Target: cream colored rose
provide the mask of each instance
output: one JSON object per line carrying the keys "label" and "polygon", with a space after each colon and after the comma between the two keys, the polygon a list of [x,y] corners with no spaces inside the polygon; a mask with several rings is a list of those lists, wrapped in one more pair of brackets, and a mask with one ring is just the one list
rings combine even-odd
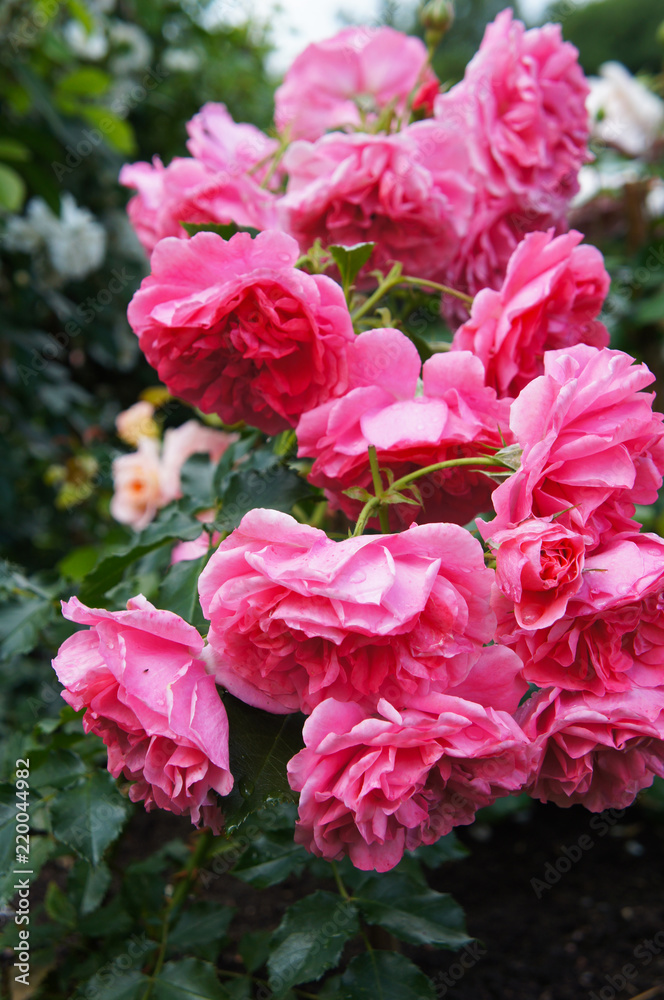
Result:
{"label": "cream colored rose", "polygon": [[114,494],[110,506],[111,515],[119,522],[140,530],[149,524],[160,507],[164,505],[161,483],[161,468],[158,442],[154,439],[144,437],[139,442],[137,451],[116,458],[113,463]]}
{"label": "cream colored rose", "polygon": [[154,418],[155,407],[147,401],[140,401],[120,413],[116,418],[116,427],[118,435],[125,443],[135,446],[139,444],[140,439],[146,437],[156,439],[159,435],[159,430]]}
{"label": "cream colored rose", "polygon": [[664,130],[664,102],[629,73],[627,69],[618,62],[607,62],[600,67],[600,77],[589,80],[591,90],[587,100],[587,106],[591,119],[591,129],[594,137],[615,147],[632,156],[640,156],[646,154]]}

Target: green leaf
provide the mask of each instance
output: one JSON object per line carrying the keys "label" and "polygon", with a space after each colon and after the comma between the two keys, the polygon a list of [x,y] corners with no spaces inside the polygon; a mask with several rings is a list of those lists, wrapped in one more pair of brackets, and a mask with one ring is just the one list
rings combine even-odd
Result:
{"label": "green leaf", "polygon": [[59,81],[56,90],[56,98],[60,95],[77,96],[87,99],[91,97],[98,97],[104,94],[112,84],[112,77],[107,73],[97,67],[87,66],[81,66],[70,72]]}
{"label": "green leaf", "polygon": [[196,901],[180,917],[168,938],[169,952],[196,955],[214,961],[224,945],[226,933],[235,912],[234,908],[221,906],[218,902],[208,901]]}
{"label": "green leaf", "polygon": [[57,564],[57,568],[61,575],[69,579],[77,582],[83,579],[93,568],[97,560],[98,554],[97,549],[93,546],[84,546],[71,551]]}
{"label": "green leaf", "polygon": [[89,997],[94,997],[94,1000],[141,1000],[145,993],[149,980],[138,970],[120,971],[111,960],[109,968],[105,967],[101,972],[97,973],[81,986],[79,992],[74,996]]}
{"label": "green leaf", "polygon": [[338,964],[347,940],[359,932],[359,923],[357,910],[354,905],[336,894],[320,890],[296,903],[288,909],[273,938],[273,949],[268,960],[269,984],[275,995],[279,996],[297,984],[320,979],[324,973]]}
{"label": "green leaf", "polygon": [[198,579],[209,558],[208,553],[196,559],[180,561],[171,566],[165,576],[160,589],[157,603],[159,608],[172,611],[182,617],[186,621],[199,627],[203,626],[205,622],[200,605],[198,594]]}
{"label": "green leaf", "polygon": [[32,752],[30,756],[31,762],[30,780],[32,788],[57,787],[64,787],[75,782],[85,773],[86,765],[79,755],[67,749],[61,749],[50,746],[43,750]]}
{"label": "green leaf", "polygon": [[302,731],[304,717],[299,714],[277,716],[250,706],[226,693],[224,701],[229,720],[230,740],[230,769],[235,779],[233,791],[224,799],[227,832],[233,833],[249,816],[267,803],[281,801],[293,801],[297,798],[288,785],[286,763],[303,748]]}
{"label": "green leaf", "polygon": [[347,247],[340,245],[330,245],[328,249],[335,261],[339,269],[343,288],[345,293],[351,288],[358,273],[367,262],[372,253],[376,243],[364,242]]}
{"label": "green leaf", "polygon": [[5,605],[0,611],[0,659],[9,659],[15,656],[31,652],[38,643],[42,629],[55,617],[55,610],[51,600],[43,598],[31,598],[20,603],[14,602]]}
{"label": "green leaf", "polygon": [[31,153],[28,147],[21,142],[8,137],[2,137],[0,140],[0,159],[15,161],[28,161],[31,157]]}
{"label": "green leaf", "polygon": [[86,861],[79,859],[70,874],[67,885],[67,896],[77,908],[81,916],[87,916],[97,910],[103,901],[111,881],[111,873],[109,867],[102,862],[95,868]]}
{"label": "green leaf", "polygon": [[233,868],[233,875],[258,889],[268,888],[282,882],[291,875],[300,875],[308,861],[309,856],[303,847],[294,843],[292,829],[271,831],[260,835],[254,839]]}
{"label": "green leaf", "polygon": [[180,224],[191,238],[199,232],[213,232],[220,236],[225,240],[230,240],[232,236],[239,232],[245,232],[250,234],[253,239],[258,235],[260,230],[250,227],[245,227],[239,226],[234,223],[225,224],[207,223],[192,223],[181,221]]}
{"label": "green leaf", "polygon": [[59,886],[54,882],[50,882],[47,888],[45,896],[45,908],[48,915],[51,919],[61,924],[70,929],[75,927],[77,922],[77,916],[76,909]]}
{"label": "green leaf", "polygon": [[189,958],[184,960],[165,964],[159,975],[154,981],[152,1000],[227,1000],[228,995],[220,985],[213,965],[194,958]]}
{"label": "green leaf", "polygon": [[431,845],[422,845],[413,851],[413,856],[429,868],[434,870],[447,862],[464,859],[471,852],[459,841],[454,833],[450,833]]}
{"label": "green leaf", "polygon": [[252,987],[253,985],[251,977],[246,977],[234,978],[222,984],[223,997],[227,1000],[249,1000],[252,996]]}
{"label": "green leaf", "polygon": [[222,508],[214,523],[216,529],[227,533],[237,527],[245,514],[250,510],[260,507],[290,513],[294,504],[314,493],[313,488],[295,472],[282,463],[273,453],[263,450],[252,453],[251,457],[238,469],[231,472],[223,483]]}
{"label": "green leaf", "polygon": [[419,945],[425,944],[454,949],[461,947],[473,940],[466,934],[463,910],[449,894],[441,893],[420,884],[400,873],[384,873],[378,877],[371,875],[361,882],[354,892],[353,897],[367,922],[381,926],[406,942]]}
{"label": "green leaf", "polygon": [[352,487],[343,491],[344,495],[345,495],[352,499],[365,503],[374,497],[374,495],[364,488],[360,487]]}
{"label": "green leaf", "polygon": [[664,291],[662,291],[639,302],[634,311],[634,320],[639,326],[654,323],[662,323],[664,320]]}
{"label": "green leaf", "polygon": [[53,801],[51,807],[52,826],[55,837],[93,865],[98,865],[106,848],[118,837],[128,814],[128,805],[119,793],[109,772],[96,771],[87,775],[81,783],[59,794]]}
{"label": "green leaf", "polygon": [[129,155],[135,153],[137,146],[134,130],[128,121],[120,117],[106,107],[87,104],[78,108],[78,113],[101,131],[108,145],[122,154]]}
{"label": "green leaf", "polygon": [[253,932],[246,932],[241,938],[238,946],[238,950],[247,969],[252,974],[266,964],[269,955],[272,932],[267,930],[260,930]]}
{"label": "green leaf", "polygon": [[88,34],[92,33],[94,29],[94,21],[90,13],[87,9],[84,3],[79,0],[65,0],[72,16],[82,24]]}
{"label": "green leaf", "polygon": [[129,934],[134,926],[134,922],[124,906],[120,896],[115,896],[108,904],[91,913],[86,917],[85,924],[86,935],[90,938],[98,937],[106,940],[112,936],[117,937]]}
{"label": "green leaf", "polygon": [[140,533],[132,544],[117,552],[102,558],[82,584],[79,595],[81,601],[90,606],[99,606],[107,592],[121,581],[125,570],[136,561],[161,546],[179,541],[192,541],[200,535],[203,526],[194,517],[185,514],[174,504],[166,508],[160,517]]}
{"label": "green leaf", "polygon": [[18,212],[21,208],[25,199],[26,189],[25,184],[21,176],[12,168],[0,162],[0,208],[4,209],[10,212]]}
{"label": "green leaf", "polygon": [[433,982],[412,962],[404,956],[390,952],[375,950],[355,957],[339,981],[339,986],[335,989],[324,989],[319,995],[326,1000],[435,1000],[436,994]]}

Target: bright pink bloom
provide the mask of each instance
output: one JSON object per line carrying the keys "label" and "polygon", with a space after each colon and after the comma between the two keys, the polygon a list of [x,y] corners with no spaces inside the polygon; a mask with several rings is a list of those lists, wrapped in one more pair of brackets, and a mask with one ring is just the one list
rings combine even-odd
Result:
{"label": "bright pink bloom", "polygon": [[[584,100],[588,89],[573,46],[561,40],[559,25],[549,25],[527,31],[506,9],[488,26],[480,50],[467,68],[464,80],[436,98],[435,115],[441,127],[463,140],[470,163],[468,175],[476,195],[471,218],[455,257],[438,275],[436,279],[473,296],[484,288],[499,289],[510,257],[525,233],[554,227],[558,233],[566,229],[565,214],[578,187],[577,173],[587,159],[588,121]],[[444,296],[442,304],[444,315],[455,325],[468,318],[458,301]]]}
{"label": "bright pink bloom", "polygon": [[554,686],[565,689],[590,691],[599,696],[609,692],[627,691],[635,685],[645,688],[664,688],[664,540],[652,534],[635,534],[631,538],[613,539],[586,556],[581,586],[568,602],[565,616],[554,622],[530,623],[522,619],[516,626],[509,607],[495,602],[499,617],[498,636],[501,642],[514,646],[524,662],[524,677],[540,686]]}
{"label": "bright pink bloom", "polygon": [[586,537],[554,521],[530,518],[517,526],[492,533],[489,542],[496,555],[496,584],[513,605],[516,622],[521,627],[528,630],[541,629],[551,625],[565,614],[568,602],[582,587],[586,544]]}
{"label": "bright pink bloom", "polygon": [[370,28],[364,26],[346,28],[331,38],[308,46],[295,60],[275,94],[275,124],[280,131],[287,130],[291,139],[316,139],[329,129],[362,127],[365,122],[372,122],[389,105],[399,117],[406,111],[408,98],[417,86],[423,84],[438,88],[438,81],[428,66],[426,47],[418,38],[410,37],[389,27]]}
{"label": "bright pink bloom", "polygon": [[289,176],[288,189],[279,206],[284,226],[297,240],[305,253],[319,237],[325,246],[332,244],[352,245],[373,240],[377,245],[365,270],[388,269],[394,261],[402,261],[407,271],[421,277],[429,277],[453,258],[471,214],[473,191],[465,172],[467,158],[461,137],[446,137],[438,122],[420,122],[395,135],[377,135],[329,133],[314,143],[299,141],[292,144],[283,160]]}
{"label": "bright pink bloom", "polygon": [[261,164],[278,150],[278,141],[269,137],[252,124],[235,122],[224,104],[208,102],[187,124],[188,140],[187,147],[191,155],[217,174],[219,179],[234,180],[244,176],[253,168],[261,165],[252,176],[259,184],[268,169],[268,164]]}
{"label": "bright pink bloom", "polygon": [[[349,352],[349,388],[345,395],[303,415],[297,427],[300,456],[316,458],[309,477],[313,484],[324,488],[351,519],[356,519],[363,504],[344,495],[343,491],[352,487],[370,488],[372,480],[368,457],[368,445],[376,446],[380,467],[392,469],[395,479],[432,464],[461,457],[483,455],[502,446],[501,429],[507,433],[510,401],[497,400],[495,391],[484,385],[484,370],[480,361],[468,352],[437,354],[422,366],[416,348],[403,333],[392,329],[378,329],[358,335]],[[425,508],[400,504],[389,508],[393,524],[400,527],[413,521],[453,521],[464,524],[490,506],[490,497],[495,485],[483,472],[466,467],[453,467],[417,480]]]}
{"label": "bright pink bloom", "polygon": [[201,659],[203,641],[196,630],[175,614],[154,608],[141,594],[128,602],[126,611],[113,612],[85,607],[75,596],[62,605],[64,617],[92,628],[75,633],[63,643],[52,665],[65,689],[63,697],[76,710],[87,708],[83,721],[84,730],[101,736],[108,749],[108,769],[116,779],[121,773],[133,783],[129,794],[133,802],[143,800],[148,810],[155,806],[180,814],[189,813],[194,824],[204,823],[220,833],[223,821],[215,793],[228,795],[234,782],[229,770],[227,715],[213,680]]}
{"label": "bright pink bloom", "polygon": [[487,384],[495,388],[500,396],[515,396],[530,380],[543,373],[543,352],[583,343],[605,348],[609,341],[608,330],[596,319],[608,291],[610,279],[604,267],[601,253],[593,246],[578,246],[583,235],[574,231],[555,239],[551,230],[527,234],[510,258],[504,283],[498,292],[488,288],[479,292],[472,305],[470,319],[455,332],[453,350],[468,350],[480,357],[485,367]]}
{"label": "bright pink bloom", "polygon": [[577,173],[588,157],[589,122],[585,102],[589,89],[579,62],[576,47],[562,40],[560,25],[550,24],[526,31],[521,21],[513,21],[511,10],[504,10],[487,28],[479,50],[466,69],[463,81],[436,99],[435,114],[442,121],[466,122],[469,147],[475,170],[484,177],[487,189],[495,196],[510,192],[518,196],[522,209],[533,209],[539,214],[561,212],[578,189]]}
{"label": "bright pink bloom", "polygon": [[510,715],[455,697],[434,693],[399,712],[387,701],[380,701],[375,714],[367,716],[357,704],[328,700],[321,703],[304,725],[305,748],[288,764],[290,786],[300,793],[299,816],[294,838],[311,852],[333,861],[347,855],[358,869],[385,871],[397,865],[405,849],[433,843],[457,825],[471,823],[477,809],[521,787],[529,774],[529,742]]}
{"label": "bright pink bloom", "polygon": [[363,536],[335,542],[319,529],[299,524],[287,514],[261,509],[249,512],[235,531],[221,543],[199,578],[201,605],[211,625],[208,637],[216,680],[243,701],[274,712],[309,711],[329,696],[373,707],[384,696],[399,708],[407,699],[436,687],[439,691],[464,681],[481,652],[482,645],[493,637],[495,621],[488,604],[493,573],[485,567],[480,544],[465,529],[445,523],[416,526],[400,534]]}
{"label": "bright pink bloom", "polygon": [[322,275],[311,276],[294,267],[299,252],[293,239],[280,232],[263,232],[254,239],[240,232],[226,242],[214,233],[202,232],[186,242],[164,240],[156,249],[151,260],[152,270],[129,305],[128,318],[148,359],[172,393],[231,424],[243,419],[271,435],[296,424],[303,412],[345,391],[347,383],[346,351],[355,338],[342,290],[332,279]]}
{"label": "bright pink bloom", "polygon": [[119,180],[121,184],[139,192],[128,201],[127,210],[129,218],[144,249],[150,254],[159,240],[168,236],[186,239],[187,235],[180,222],[226,221],[230,220],[191,218],[188,196],[193,191],[206,185],[210,179],[210,173],[202,163],[188,158],[175,158],[168,167],[164,167],[160,159],[155,157],[152,164],[145,162],[125,164],[120,171]]}
{"label": "bright pink bloom", "polygon": [[275,197],[271,192],[263,190],[248,176],[232,176],[227,172],[215,173],[196,158],[176,158],[166,168],[156,156],[152,164],[141,162],[123,165],[119,177],[120,183],[127,187],[137,189],[138,194],[131,198],[127,206],[128,215],[139,239],[147,253],[151,254],[155,246],[162,238],[171,237],[186,240],[188,236],[181,223],[204,224],[235,224],[261,229],[268,228],[275,220]]}
{"label": "bright pink bloom", "polygon": [[664,776],[664,689],[638,689],[599,697],[586,692],[568,692],[554,688],[538,692],[524,704],[516,716],[539,756],[539,762],[527,791],[542,801],[552,801],[564,808],[578,802],[595,813],[610,808],[624,808],[630,805],[639,791],[651,785],[655,775]]}
{"label": "bright pink bloom", "polygon": [[634,364],[632,357],[622,352],[579,344],[567,349],[546,352],[544,363],[545,374],[526,385],[511,406],[510,427],[523,452],[519,470],[493,492],[493,503],[498,516],[497,521],[480,528],[485,536],[531,516],[545,517],[567,511],[563,523],[587,525],[603,504],[622,504],[632,517],[634,504],[654,503],[664,470],[663,415],[651,412],[654,395],[639,391],[655,379],[645,364]]}

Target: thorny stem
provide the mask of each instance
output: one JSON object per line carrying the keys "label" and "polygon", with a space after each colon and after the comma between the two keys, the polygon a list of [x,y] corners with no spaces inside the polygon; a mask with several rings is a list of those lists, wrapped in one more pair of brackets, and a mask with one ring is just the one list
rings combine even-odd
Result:
{"label": "thorny stem", "polygon": [[[464,466],[498,466],[502,468],[508,468],[503,462],[498,459],[488,456],[474,456],[448,460],[419,469],[395,481],[390,488],[390,492],[397,493],[414,481],[424,476],[443,469]],[[360,536],[363,532],[369,519],[373,514],[373,510],[381,504],[382,496],[373,496],[365,505],[360,514],[352,537]]]}

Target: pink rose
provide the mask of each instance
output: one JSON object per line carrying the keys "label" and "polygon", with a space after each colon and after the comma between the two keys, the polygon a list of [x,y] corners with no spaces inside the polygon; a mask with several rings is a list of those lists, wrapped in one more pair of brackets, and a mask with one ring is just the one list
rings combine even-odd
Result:
{"label": "pink rose", "polygon": [[515,527],[503,529],[492,534],[488,542],[495,551],[496,563],[496,584],[513,605],[513,611],[519,626],[524,629],[533,630],[549,626],[564,615],[568,602],[582,587],[586,541],[584,536],[554,521],[530,518]]}
{"label": "pink rose", "polygon": [[[501,428],[507,431],[510,401],[497,401],[495,391],[484,385],[484,369],[479,359],[466,352],[435,355],[422,366],[416,348],[402,332],[390,329],[377,329],[358,335],[349,352],[349,387],[345,395],[303,415],[297,427],[300,456],[316,458],[308,479],[316,486],[323,487],[351,519],[357,519],[363,503],[345,496],[343,491],[355,486],[373,490],[368,455],[368,446],[376,446],[380,468],[390,468],[396,478],[435,463],[458,458],[485,454],[502,446]],[[467,467],[453,467],[417,480],[425,508],[401,504],[388,508],[395,528],[415,521],[453,521],[464,524],[490,506],[490,497],[495,485],[483,472]]]}
{"label": "pink rose", "polygon": [[588,157],[589,123],[585,103],[589,90],[574,46],[562,40],[560,25],[550,24],[526,31],[521,21],[513,21],[511,10],[504,10],[487,28],[478,53],[467,66],[463,81],[436,99],[435,118],[467,121],[469,147],[475,170],[486,178],[486,185],[491,194],[515,193],[523,209],[533,209],[538,213],[561,213],[578,189],[577,173]]}
{"label": "pink rose", "polygon": [[252,238],[240,232],[227,242],[211,232],[201,232],[185,243],[166,239],[156,248],[151,261],[152,271],[129,304],[128,317],[147,358],[173,393],[206,412],[216,412],[226,424],[244,420],[271,435],[294,425],[303,412],[346,390],[347,380],[346,353],[355,336],[341,287],[324,275],[311,276],[295,268],[298,252],[296,243],[285,234],[269,231]]}
{"label": "pink rose", "polygon": [[634,685],[644,688],[664,687],[664,540],[652,534],[635,534],[631,538],[613,539],[586,556],[581,585],[569,600],[565,615],[554,622],[544,619],[541,624],[519,621],[517,628],[508,610],[495,603],[499,615],[498,640],[513,645],[523,660],[525,678],[539,686],[591,691],[594,695],[630,690]]}
{"label": "pink rose", "polygon": [[175,158],[168,167],[164,167],[160,159],[155,157],[152,164],[144,162],[123,165],[118,179],[122,185],[137,190],[137,194],[131,198],[127,206],[129,218],[144,249],[150,254],[158,241],[168,236],[187,240],[187,233],[181,225],[181,221],[196,222],[212,221],[225,222],[230,220],[192,217],[192,210],[188,198],[191,192],[208,184],[211,176],[207,168],[196,160],[185,158]]}
{"label": "pink rose", "polygon": [[594,813],[610,808],[622,809],[630,805],[639,791],[651,785],[655,775],[664,776],[664,691],[660,688],[645,691],[637,688],[618,694],[606,694],[600,697],[586,692],[568,692],[553,688],[536,693],[520,709],[517,718],[539,755],[539,763],[527,790],[533,797],[566,807],[578,802]]}
{"label": "pink rose", "polygon": [[[192,156],[219,175],[226,174],[225,180],[238,179],[270,157],[278,150],[278,140],[270,138],[252,124],[235,122],[224,104],[208,102],[187,124],[188,140],[187,147]],[[266,164],[258,168],[253,175],[258,185],[269,168]]]}
{"label": "pink rose", "polygon": [[419,39],[407,36],[389,27],[370,28],[364,27],[347,27],[330,39],[311,44],[296,58],[275,94],[275,122],[279,131],[287,131],[291,139],[316,139],[328,130],[343,128],[361,128],[368,122],[374,122],[379,114],[389,106],[397,117],[407,111],[408,98],[419,83],[437,88],[439,82],[428,67],[427,50]]}
{"label": "pink rose", "polygon": [[579,344],[566,349],[545,353],[544,374],[526,385],[511,406],[510,428],[523,451],[519,470],[492,493],[498,521],[480,527],[485,536],[531,516],[542,517],[563,513],[563,523],[588,526],[590,518],[599,516],[600,506],[622,504],[628,517],[633,516],[633,504],[651,504],[656,498],[664,470],[663,415],[652,412],[653,395],[639,391],[655,379],[644,364],[635,364],[630,356],[621,352]]}
{"label": "pink rose", "polygon": [[329,133],[314,143],[299,141],[292,144],[284,158],[284,167],[289,175],[288,189],[279,206],[284,228],[297,239],[304,253],[320,238],[324,246],[332,244],[352,245],[373,240],[377,245],[364,272],[378,268],[386,270],[396,261],[402,261],[407,271],[428,278],[452,259],[471,214],[473,190],[464,173],[467,159],[461,138],[448,137],[436,122],[421,122],[393,135],[378,135]]}
{"label": "pink rose", "polygon": [[[506,9],[488,27],[480,49],[467,68],[464,80],[436,98],[435,116],[440,126],[463,140],[470,165],[467,172],[476,195],[471,217],[457,253],[436,279],[473,296],[484,288],[499,289],[510,257],[525,233],[554,227],[558,233],[566,229],[565,216],[572,198],[578,189],[577,173],[587,158],[588,123],[584,100],[588,89],[573,46],[561,40],[559,26],[549,25],[527,31]],[[468,317],[458,301],[444,296],[442,303],[443,313],[454,326]]]}
{"label": "pink rose", "polygon": [[133,802],[143,800],[148,811],[154,806],[179,814],[190,814],[193,824],[205,823],[219,834],[223,821],[216,795],[228,795],[234,783],[229,770],[227,715],[213,680],[202,661],[203,641],[196,630],[174,614],[154,608],[141,594],[128,602],[126,611],[113,612],[85,607],[75,596],[63,604],[64,617],[92,628],[75,633],[63,643],[52,665],[65,689],[62,696],[76,710],[87,708],[83,721],[84,730],[101,736],[108,749],[108,769],[116,779],[121,773],[133,783],[129,794]]}
{"label": "pink rose", "polygon": [[470,319],[455,332],[453,350],[468,350],[480,357],[485,367],[487,384],[495,388],[500,396],[515,396],[530,380],[543,373],[543,352],[584,343],[597,347],[607,347],[609,338],[607,329],[596,319],[608,291],[610,279],[603,265],[602,255],[594,246],[578,246],[583,236],[574,231],[555,239],[551,230],[527,234],[509,259],[505,280],[499,292],[487,288],[479,292],[472,305]]}
{"label": "pink rose", "polygon": [[477,809],[521,787],[529,773],[528,741],[510,715],[455,697],[434,693],[399,712],[387,700],[379,701],[375,714],[367,716],[358,705],[327,699],[314,710],[304,727],[305,747],[288,764],[290,786],[300,793],[299,816],[294,839],[315,854],[334,861],[348,854],[356,869],[386,871],[397,865],[405,849],[433,843],[457,825],[471,823]]}
{"label": "pink rose", "polygon": [[[510,193],[499,196],[491,195],[486,186],[486,181],[479,174],[470,173],[475,189],[475,198],[471,219],[464,233],[455,257],[436,275],[436,280],[474,297],[484,289],[500,289],[511,257],[526,233],[554,228],[556,232],[565,232],[568,223],[560,212],[547,211],[545,205],[539,210],[523,207],[516,196]],[[456,298],[443,295],[441,302],[441,312],[453,329],[467,320],[469,314],[467,305]]]}
{"label": "pink rose", "polygon": [[130,220],[143,247],[149,255],[161,238],[172,237],[187,241],[189,235],[180,223],[204,224],[208,223],[227,224],[232,223],[262,229],[273,223],[275,218],[275,196],[245,176],[231,176],[228,171],[217,173],[209,169],[204,163],[192,158],[176,158],[166,168],[156,156],[152,164],[141,162],[123,165],[119,177],[120,183],[139,192],[128,202],[127,209]]}
{"label": "pink rose", "polygon": [[331,697],[372,707],[385,696],[398,707],[417,694],[461,683],[494,633],[495,621],[488,604],[493,572],[485,567],[480,544],[465,529],[445,523],[416,526],[400,534],[362,536],[335,543],[321,530],[300,524],[287,514],[261,509],[248,512],[237,529],[219,545],[199,578],[200,605],[211,624],[208,638],[212,668],[219,683],[244,701],[273,712],[311,711],[321,700]]}

